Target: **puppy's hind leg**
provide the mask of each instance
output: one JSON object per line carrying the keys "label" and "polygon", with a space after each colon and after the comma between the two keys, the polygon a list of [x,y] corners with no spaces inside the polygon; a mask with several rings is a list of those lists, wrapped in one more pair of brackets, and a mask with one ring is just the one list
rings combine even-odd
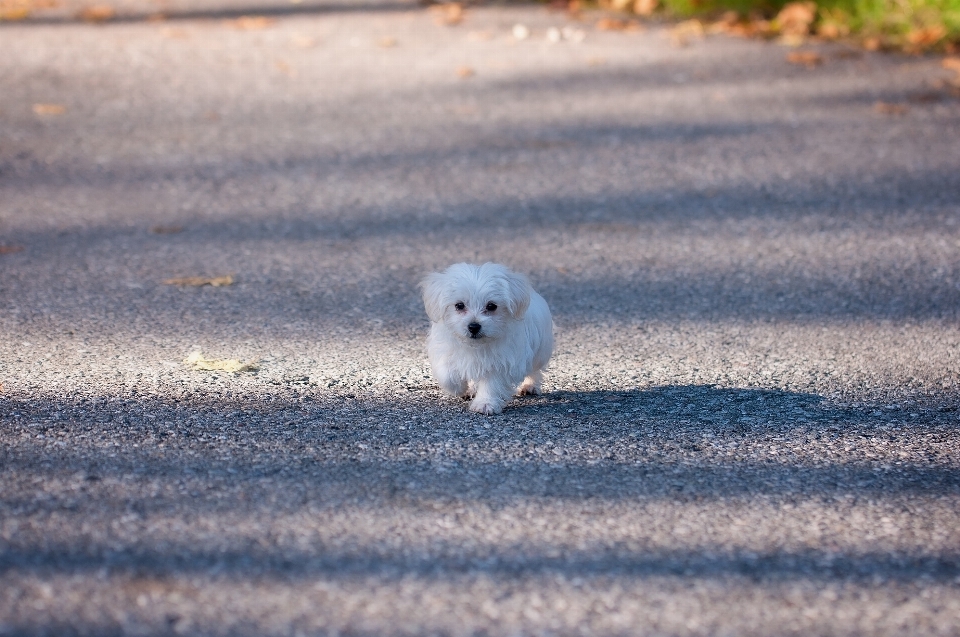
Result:
{"label": "puppy's hind leg", "polygon": [[533,371],[526,377],[517,390],[516,396],[533,395],[540,395],[542,392],[543,373],[538,369]]}

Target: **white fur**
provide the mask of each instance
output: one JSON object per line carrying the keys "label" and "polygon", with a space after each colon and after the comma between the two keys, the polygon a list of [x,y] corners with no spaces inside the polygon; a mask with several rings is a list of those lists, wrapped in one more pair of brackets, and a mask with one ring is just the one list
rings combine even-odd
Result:
{"label": "white fur", "polygon": [[[553,324],[547,302],[534,291],[525,277],[497,264],[487,263],[480,266],[461,263],[450,266],[446,271],[428,275],[421,283],[425,308],[432,324],[427,343],[427,350],[433,373],[442,390],[449,395],[471,398],[470,410],[485,414],[500,413],[512,395],[537,394],[541,392],[542,374],[551,356],[553,347]],[[481,326],[476,338],[471,337],[470,324]],[[488,310],[489,303],[497,305],[495,310]]]}

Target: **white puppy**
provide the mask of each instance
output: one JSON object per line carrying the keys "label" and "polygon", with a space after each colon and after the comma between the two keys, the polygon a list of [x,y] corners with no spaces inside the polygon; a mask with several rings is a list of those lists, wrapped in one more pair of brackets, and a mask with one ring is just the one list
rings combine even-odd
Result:
{"label": "white puppy", "polygon": [[461,263],[450,266],[445,272],[429,274],[420,284],[426,311],[433,324],[427,342],[427,351],[434,376],[445,394],[473,399],[469,409],[484,414],[500,413],[512,395],[540,394],[542,374],[551,356],[553,347],[553,324],[547,302],[534,291],[525,277],[497,264],[487,263],[481,266]]}

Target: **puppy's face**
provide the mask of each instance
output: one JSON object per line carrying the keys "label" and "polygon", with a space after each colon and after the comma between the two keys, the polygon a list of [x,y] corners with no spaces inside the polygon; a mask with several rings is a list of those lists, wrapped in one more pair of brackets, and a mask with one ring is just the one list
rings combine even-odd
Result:
{"label": "puppy's face", "polygon": [[480,346],[485,342],[500,338],[515,320],[521,318],[529,304],[530,294],[529,285],[525,279],[502,266],[491,264],[480,266],[457,264],[440,273],[428,276],[422,284],[427,312],[433,322],[444,324],[454,336],[469,345]]}

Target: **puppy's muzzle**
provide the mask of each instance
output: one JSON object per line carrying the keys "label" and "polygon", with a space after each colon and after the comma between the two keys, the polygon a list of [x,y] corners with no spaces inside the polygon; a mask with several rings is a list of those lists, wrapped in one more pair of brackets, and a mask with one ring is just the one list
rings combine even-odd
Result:
{"label": "puppy's muzzle", "polygon": [[470,323],[467,327],[471,338],[480,338],[480,332],[482,327],[479,323]]}

